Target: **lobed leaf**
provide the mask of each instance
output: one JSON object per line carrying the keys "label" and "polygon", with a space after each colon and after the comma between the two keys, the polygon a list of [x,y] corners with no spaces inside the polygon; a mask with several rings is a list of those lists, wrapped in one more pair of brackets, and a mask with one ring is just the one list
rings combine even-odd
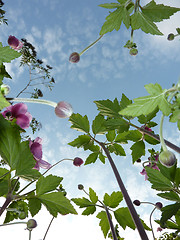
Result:
{"label": "lobed leaf", "polygon": [[114,210],[114,215],[116,219],[122,228],[125,230],[125,229],[127,226],[133,229],[134,231],[135,229],[136,228],[131,216],[127,207],[124,208],[123,206],[122,208],[120,208],[115,211]]}
{"label": "lobed leaf", "polygon": [[100,115],[97,115],[93,121],[92,126],[92,130],[95,135],[98,134],[105,134],[103,133],[107,132],[107,130],[104,124],[105,122],[104,116],[103,116],[99,114]]}
{"label": "lobed leaf", "polygon": [[1,42],[0,45],[0,64],[2,64],[4,62],[11,62],[12,60],[21,56],[21,53],[16,51],[8,46],[3,47]]}
{"label": "lobed leaf", "polygon": [[97,214],[97,218],[101,219],[100,220],[99,226],[100,226],[105,238],[106,238],[107,235],[110,228],[109,222],[105,211],[102,211]]}
{"label": "lobed leaf", "polygon": [[96,204],[98,200],[98,196],[97,196],[95,191],[91,188],[89,188],[89,196],[91,201],[95,204]]}
{"label": "lobed leaf", "polygon": [[100,152],[93,152],[95,153],[91,153],[87,158],[84,164],[85,165],[92,164],[90,163],[95,163],[98,157],[99,153]]}
{"label": "lobed leaf", "polygon": [[76,114],[73,113],[70,117],[69,120],[72,124],[71,128],[75,129],[79,131],[86,132],[84,133],[89,133],[89,123],[88,119],[86,115],[84,117],[78,113]]}
{"label": "lobed leaf", "polygon": [[119,191],[115,192],[114,192],[110,195],[109,195],[106,193],[105,193],[103,201],[105,205],[110,207],[112,208],[116,208],[123,199],[123,196],[121,192]]}
{"label": "lobed leaf", "polygon": [[142,157],[143,156],[145,156],[145,145],[143,140],[139,141],[138,141],[133,144],[130,149],[132,150],[132,157],[133,163],[138,159]]}

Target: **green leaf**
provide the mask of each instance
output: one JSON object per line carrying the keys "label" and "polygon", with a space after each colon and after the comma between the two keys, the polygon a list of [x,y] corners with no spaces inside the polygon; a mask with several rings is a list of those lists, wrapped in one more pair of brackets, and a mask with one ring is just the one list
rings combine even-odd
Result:
{"label": "green leaf", "polygon": [[102,211],[97,214],[97,218],[101,219],[100,220],[99,226],[100,226],[105,238],[106,238],[107,235],[110,228],[109,222],[105,211]]}
{"label": "green leaf", "polygon": [[119,114],[124,115],[130,116],[134,117],[139,116],[143,114],[146,115],[154,111],[157,107],[162,111],[165,116],[168,116],[171,112],[171,107],[169,103],[167,101],[164,94],[162,93],[158,95],[157,95],[141,97],[134,99],[134,103],[130,105],[126,106],[128,107],[119,112]]}
{"label": "green leaf", "polygon": [[30,198],[29,200],[28,198],[28,203],[30,214],[31,212],[32,218],[34,216],[40,211],[41,207],[41,201],[37,198]]}
{"label": "green leaf", "polygon": [[174,179],[177,186],[179,186],[180,184],[180,168],[177,168],[175,174],[175,178]]}
{"label": "green leaf", "polygon": [[109,9],[117,8],[121,6],[119,3],[104,3],[106,4],[102,4],[98,5],[98,6]]}
{"label": "green leaf", "polygon": [[77,137],[79,138],[74,139],[72,142],[68,143],[68,145],[79,148],[88,144],[89,144],[89,143],[91,139],[88,135],[81,135],[79,136]]}
{"label": "green leaf", "polygon": [[0,196],[2,196],[6,194],[8,194],[9,188],[9,183],[8,185],[9,181],[7,180],[1,180],[0,178]]}
{"label": "green leaf", "polygon": [[96,207],[94,206],[90,206],[86,208],[82,213],[82,215],[88,215],[92,214],[96,211]]}
{"label": "green leaf", "polygon": [[120,105],[121,110],[127,107],[128,105],[132,104],[132,100],[131,100],[124,95],[126,94],[123,93],[121,98]]}
{"label": "green leaf", "polygon": [[172,113],[172,114],[169,119],[170,122],[178,122],[176,121],[180,120],[180,109],[176,108],[178,109],[175,109]]}
{"label": "green leaf", "polygon": [[127,226],[133,229],[134,231],[136,227],[135,226],[131,216],[127,207],[124,208],[123,206],[122,208],[120,208],[115,211],[114,210],[114,215],[116,219],[122,228],[125,230],[125,229]]}
{"label": "green leaf", "polygon": [[147,16],[154,22],[159,22],[163,20],[164,19],[169,19],[170,17],[171,16],[178,11],[180,11],[180,8],[178,8],[167,6],[162,5],[164,4],[155,4],[157,3],[153,0],[146,5],[141,8],[142,12]]}
{"label": "green leaf", "polygon": [[145,156],[145,145],[143,141],[143,140],[136,142],[132,145],[130,149],[132,150],[132,157],[133,163],[138,159],[142,157],[143,156]]}
{"label": "green leaf", "polygon": [[118,101],[116,98],[113,103],[111,100],[107,99],[108,100],[104,100],[94,101],[98,109],[102,115],[112,117],[119,117],[120,106]]}
{"label": "green leaf", "polygon": [[4,108],[9,106],[10,104],[2,94],[0,91],[0,110],[2,110]]}
{"label": "green leaf", "polygon": [[108,134],[107,132],[106,137],[109,142],[113,142],[114,138],[115,140],[116,135],[115,130],[110,130],[112,131],[108,131]]}
{"label": "green leaf", "polygon": [[105,193],[103,201],[105,205],[110,207],[112,208],[116,208],[123,199],[123,196],[121,192],[117,191],[118,192],[114,192],[110,195],[109,195],[106,193]]}
{"label": "green leaf", "polygon": [[108,130],[112,130],[116,129],[120,132],[128,131],[129,127],[129,123],[125,120],[122,118],[110,118],[106,120],[105,125],[106,126]]}
{"label": "green leaf", "polygon": [[21,53],[18,52],[13,49],[12,49],[8,46],[4,47],[3,48],[2,43],[0,43],[0,64],[2,64],[4,62],[11,62],[12,60],[21,56]]}
{"label": "green leaf", "polygon": [[166,178],[161,172],[156,169],[152,169],[152,168],[147,167],[145,168],[148,176],[148,180],[152,183],[152,188],[157,190],[159,191],[163,191],[172,190],[173,188],[173,186],[169,179]]}
{"label": "green leaf", "polygon": [[80,113],[74,114],[74,113],[70,116],[69,120],[72,124],[71,128],[75,129],[79,131],[86,132],[84,133],[89,133],[89,123],[88,119],[86,115],[84,117],[79,114]]}
{"label": "green leaf", "polygon": [[105,157],[100,151],[99,156],[99,158],[102,163],[105,164]]}
{"label": "green leaf", "polygon": [[77,205],[81,208],[92,206],[96,205],[90,201],[86,198],[82,197],[84,198],[72,198],[71,200]]}
{"label": "green leaf", "polygon": [[[155,117],[157,112],[158,112],[158,108],[156,108],[156,109],[147,115],[145,116],[146,115],[141,115],[138,117],[138,121],[142,124],[144,124],[148,123],[149,128],[150,127],[153,127],[157,125],[157,124],[153,122],[148,122]],[[149,124],[152,123],[152,125]]]}
{"label": "green leaf", "polygon": [[158,28],[148,16],[143,13],[139,11],[135,12],[132,16],[131,14],[131,26],[133,30],[140,29],[146,33],[149,33],[153,35],[163,35],[159,30]]}
{"label": "green leaf", "polygon": [[180,203],[176,203],[174,204],[173,204],[166,206],[161,209],[162,213],[161,220],[160,218],[160,223],[163,225],[166,221],[176,214],[180,208]]}
{"label": "green leaf", "polygon": [[56,189],[59,185],[63,178],[62,177],[54,176],[51,174],[46,177],[42,176],[40,177],[36,184],[36,194],[38,195],[42,195],[42,194],[50,192]]}
{"label": "green leaf", "polygon": [[47,209],[50,213],[52,215],[55,217],[57,217],[58,212],[59,213],[63,215],[71,213],[73,214],[77,214],[76,210],[74,208],[70,202],[64,195],[64,193],[60,192],[51,192],[53,193],[49,193],[38,196],[38,198]]}
{"label": "green leaf", "polygon": [[4,77],[12,79],[11,77],[6,70],[4,65],[2,62],[0,65],[0,86]]}
{"label": "green leaf", "polygon": [[104,116],[100,115],[97,115],[93,121],[92,126],[92,130],[95,135],[98,134],[105,134],[103,133],[107,132],[107,130],[104,124],[105,122]]}
{"label": "green leaf", "polygon": [[84,164],[85,165],[92,164],[90,163],[95,163],[98,157],[99,153],[100,152],[93,152],[95,153],[91,153],[87,158]]}
{"label": "green leaf", "polygon": [[110,152],[114,152],[116,155],[125,156],[126,156],[126,154],[123,148],[120,144],[115,143],[113,144],[108,146],[108,148]]}
{"label": "green leaf", "polygon": [[159,168],[161,173],[168,179],[172,182],[174,181],[176,170],[176,165],[175,165],[170,168],[165,167],[167,166],[163,166],[158,160],[157,164],[158,168]]}
{"label": "green leaf", "polygon": [[89,188],[89,196],[91,201],[95,204],[96,204],[98,200],[98,196],[97,196],[95,191],[91,188]]}
{"label": "green leaf", "polygon": [[169,192],[161,193],[156,194],[159,196],[166,199],[171,201],[175,201],[180,202],[180,198],[177,193],[176,193],[172,191]]}

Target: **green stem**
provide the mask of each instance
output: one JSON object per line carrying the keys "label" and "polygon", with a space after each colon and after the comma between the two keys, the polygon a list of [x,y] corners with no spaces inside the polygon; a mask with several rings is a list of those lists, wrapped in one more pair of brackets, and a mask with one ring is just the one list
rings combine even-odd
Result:
{"label": "green stem", "polygon": [[97,43],[104,35],[105,34],[101,35],[99,35],[101,36],[97,39],[87,47],[82,51],[79,53],[80,56],[91,47]]}
{"label": "green stem", "polygon": [[27,222],[12,222],[14,223],[9,223],[1,224],[0,226],[5,226],[17,224],[27,224]]}
{"label": "green stem", "polygon": [[31,234],[32,230],[29,230],[29,240],[31,240]]}
{"label": "green stem", "polygon": [[11,172],[12,171],[8,171],[8,172],[4,174],[1,176],[0,177],[1,178],[5,177],[5,176]]}
{"label": "green stem", "polygon": [[164,115],[162,115],[161,118],[160,124],[160,128],[159,132],[161,145],[162,145],[163,151],[167,151],[167,149],[163,136],[163,127]]}
{"label": "green stem", "polygon": [[153,238],[155,240],[156,239],[154,233],[152,225],[152,215],[156,208],[156,206],[152,211],[150,215],[150,224],[152,232]]}
{"label": "green stem", "polygon": [[45,234],[43,240],[45,240],[47,234],[54,219],[54,218],[53,216],[49,224]]}
{"label": "green stem", "polygon": [[21,102],[36,103],[43,104],[51,106],[55,108],[57,105],[57,103],[52,101],[41,99],[25,98],[6,98],[6,100],[14,102]]}

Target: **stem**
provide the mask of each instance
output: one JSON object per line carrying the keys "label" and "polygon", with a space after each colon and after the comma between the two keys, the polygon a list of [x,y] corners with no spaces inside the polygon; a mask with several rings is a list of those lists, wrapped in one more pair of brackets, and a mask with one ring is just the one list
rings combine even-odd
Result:
{"label": "stem", "polygon": [[27,224],[27,222],[12,222],[14,223],[9,223],[1,224],[0,226],[5,226],[17,224]]}
{"label": "stem", "polygon": [[160,127],[159,133],[160,135],[160,140],[163,150],[163,151],[167,151],[167,149],[163,136],[163,127],[164,115],[161,116]]}
{"label": "stem", "polygon": [[32,230],[29,230],[29,240],[31,240],[31,234]]}
{"label": "stem", "polygon": [[14,102],[23,102],[36,103],[43,104],[51,106],[55,108],[57,105],[57,104],[58,103],[54,102],[48,100],[40,99],[24,98],[6,98],[6,100]]}
{"label": "stem", "polygon": [[80,56],[86,51],[100,40],[104,35],[105,34],[101,35],[99,35],[101,36],[97,39],[87,47],[82,51],[79,53]]}
{"label": "stem", "polygon": [[47,234],[54,219],[54,218],[53,216],[49,224],[45,234],[43,240],[45,240]]}
{"label": "stem", "polygon": [[28,84],[17,94],[16,98],[20,96],[18,95],[21,95],[29,86],[31,82],[31,68],[28,64],[29,68],[29,72],[30,78]]}
{"label": "stem", "polygon": [[114,226],[111,218],[110,214],[106,205],[104,205],[104,207],[106,211],[107,216],[111,230],[112,236],[114,240],[117,240],[117,238]]}
{"label": "stem", "polygon": [[5,176],[11,172],[12,171],[8,171],[8,172],[4,174],[1,176],[0,177],[1,178],[5,177]]}
{"label": "stem", "polygon": [[12,200],[13,198],[11,193],[9,193],[9,195],[8,193],[5,201],[3,205],[0,209],[0,216],[1,216]]}
{"label": "stem", "polygon": [[156,206],[152,211],[150,215],[150,224],[152,232],[153,238],[155,240],[156,239],[154,233],[152,225],[152,215],[156,208]]}
{"label": "stem", "polygon": [[102,142],[98,142],[99,144],[103,149],[109,161],[116,178],[121,191],[123,195],[129,210],[136,226],[140,236],[142,240],[148,240],[147,234],[146,233],[137,213],[131,200],[125,187],[118,171],[112,159],[108,150]]}

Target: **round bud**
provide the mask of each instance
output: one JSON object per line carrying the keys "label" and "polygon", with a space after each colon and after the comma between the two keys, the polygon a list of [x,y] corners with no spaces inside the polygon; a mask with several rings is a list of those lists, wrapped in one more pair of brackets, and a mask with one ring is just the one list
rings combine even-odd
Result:
{"label": "round bud", "polygon": [[78,63],[80,61],[80,57],[79,53],[75,52],[74,52],[70,55],[69,60],[70,62],[74,63]]}
{"label": "round bud", "polygon": [[135,48],[131,48],[129,52],[131,54],[129,55],[136,56],[138,54],[138,50]]}
{"label": "round bud", "polygon": [[75,159],[74,157],[73,164],[76,166],[81,166],[84,162],[81,158],[77,157]]}
{"label": "round bud", "polygon": [[141,159],[140,158],[136,160],[137,163],[141,163]]}
{"label": "round bud", "polygon": [[84,188],[85,187],[81,184],[79,184],[78,187],[79,190],[83,190]]}
{"label": "round bud", "polygon": [[160,202],[158,202],[155,204],[156,208],[160,210],[163,206],[164,205]]}
{"label": "round bud", "polygon": [[6,96],[6,94],[7,96],[10,91],[10,87],[8,85],[4,84],[3,83],[0,87],[0,90],[2,94]]}
{"label": "round bud", "polygon": [[174,40],[175,36],[173,33],[170,33],[167,38],[167,40],[171,41]]}
{"label": "round bud", "polygon": [[68,103],[63,101],[59,102],[55,108],[55,113],[58,117],[62,118],[66,118],[70,117],[73,112],[72,106]]}
{"label": "round bud", "polygon": [[20,218],[18,219],[25,219],[27,216],[25,212],[20,212],[18,217]]}
{"label": "round bud", "polygon": [[139,206],[140,206],[141,202],[139,200],[135,200],[133,201],[134,205]]}
{"label": "round bud", "polygon": [[33,219],[29,219],[31,220],[28,220],[27,224],[27,228],[30,230],[31,230],[36,227],[37,227],[37,222]]}
{"label": "round bud", "polygon": [[161,163],[163,165],[169,168],[173,166],[173,164],[174,166],[177,160],[174,154],[175,153],[171,153],[173,152],[166,150],[168,151],[162,151],[159,156],[159,160]]}

